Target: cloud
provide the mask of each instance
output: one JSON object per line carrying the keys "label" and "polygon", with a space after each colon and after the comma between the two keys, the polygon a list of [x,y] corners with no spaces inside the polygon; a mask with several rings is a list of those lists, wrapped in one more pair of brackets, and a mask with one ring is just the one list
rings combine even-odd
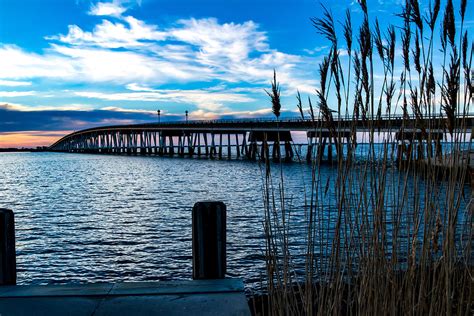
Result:
{"label": "cloud", "polygon": [[76,71],[73,61],[64,58],[56,54],[38,54],[26,52],[22,49],[14,45],[0,45],[0,79],[5,79],[9,80],[13,79],[18,80],[36,78],[59,78],[65,80],[72,80]]}
{"label": "cloud", "polygon": [[34,91],[0,91],[0,97],[8,97],[6,98],[19,97],[35,95],[37,93]]}
{"label": "cloud", "polygon": [[[268,88],[275,68],[284,96],[294,95],[297,89],[304,93],[313,93],[317,87],[315,69],[307,64],[317,64],[318,57],[288,54],[272,48],[267,34],[253,21],[238,23],[231,22],[221,23],[216,18],[182,19],[166,26],[154,25],[130,16],[124,16],[129,2],[115,1],[94,4],[91,13],[105,17],[89,30],[71,24],[67,33],[45,37],[50,46],[41,53],[32,53],[13,45],[0,45],[0,80],[12,82],[26,82],[36,79],[44,84],[53,84],[67,89],[76,84],[105,84],[110,93],[91,91],[72,91],[77,98],[98,99],[108,101],[168,101],[191,104],[202,110],[217,113],[234,109],[235,103],[254,102],[262,98],[264,86]],[[167,90],[155,88],[166,85]],[[122,92],[124,85],[130,92]],[[190,90],[188,85],[192,85],[195,90]]]}
{"label": "cloud", "polygon": [[145,91],[140,91],[140,87],[134,84],[132,88],[137,92],[113,93],[95,92],[85,91],[75,92],[75,94],[82,97],[100,99],[110,101],[147,101],[149,102],[164,101],[180,103],[188,103],[195,104],[199,109],[213,111],[223,111],[228,109],[222,105],[225,103],[242,103],[256,101],[252,98],[243,94],[220,92],[214,92],[199,90],[158,90],[150,89],[145,87]]}
{"label": "cloud", "polygon": [[234,62],[241,62],[249,57],[249,53],[255,51],[260,52],[269,50],[266,34],[258,30],[258,25],[252,21],[248,21],[241,24],[235,23],[229,23],[219,24],[216,18],[200,19],[178,20],[179,27],[169,30],[169,35],[176,40],[193,45],[199,48],[199,52],[197,56],[200,62],[209,65],[216,65],[222,59],[229,59]]}
{"label": "cloud", "polygon": [[[164,83],[172,83],[203,82],[217,80],[232,83],[240,82],[255,83],[266,83],[271,76],[273,68],[290,80],[281,84],[294,86],[295,79],[299,82],[314,86],[314,80],[305,80],[310,77],[306,64],[310,60],[301,56],[284,53],[270,48],[266,33],[260,30],[258,24],[252,21],[241,23],[220,23],[216,18],[193,19],[181,19],[168,28],[160,28],[127,15],[118,22],[103,20],[90,31],[85,31],[76,25],[70,25],[68,34],[45,37],[52,42],[50,48],[42,55],[27,54],[16,47],[6,47],[6,51],[0,51],[0,56],[10,53],[6,60],[19,56],[25,61],[21,65],[14,62],[5,75],[12,77],[18,67],[17,77],[55,77],[67,80],[78,81],[131,83],[135,82],[159,84]],[[44,72],[44,68],[50,69],[50,60],[61,67],[48,74]],[[25,74],[27,68],[31,68],[30,74]]]}
{"label": "cloud", "polygon": [[33,107],[20,104],[10,103],[3,103],[2,105],[0,101],[0,109],[11,111],[25,112],[48,111],[89,111],[94,109],[90,105],[84,104],[73,104],[61,106],[37,106]]}
{"label": "cloud", "polygon": [[60,42],[77,46],[87,46],[109,48],[130,48],[147,46],[151,45],[150,41],[163,41],[166,37],[166,33],[158,31],[156,26],[147,25],[142,21],[138,20],[131,16],[123,18],[127,25],[119,22],[114,23],[104,19],[101,24],[96,25],[92,32],[83,31],[78,25],[68,25],[68,35],[47,36],[46,39]]}
{"label": "cloud", "polygon": [[328,50],[329,52],[329,46],[325,45],[326,46],[318,46],[312,49],[304,49],[302,50],[310,55],[314,55],[322,52],[327,53]]}
{"label": "cloud", "polygon": [[46,107],[42,110],[38,110],[33,107],[22,105],[0,104],[0,132],[37,131],[76,130],[97,126],[120,124],[127,122],[127,124],[134,123],[142,123],[155,121],[154,113],[144,112],[108,110],[101,109],[97,110],[61,109],[51,109]]}
{"label": "cloud", "polygon": [[[5,103],[7,104],[0,104],[0,133],[9,133],[31,131],[64,131],[79,130],[87,128],[110,125],[147,123],[156,122],[157,115],[155,111],[136,109],[126,109],[118,107],[107,107],[99,109],[83,109],[73,107],[60,109],[56,109],[45,107],[40,110],[37,108],[24,105]],[[215,119],[222,118],[226,119],[241,118],[252,118],[272,115],[271,109],[262,109],[243,111],[214,111],[207,109],[198,109],[189,113],[190,119]],[[174,114],[162,110],[161,115],[161,121],[176,121],[185,119],[183,114]],[[284,114],[293,116],[293,112],[283,109]]]}
{"label": "cloud", "polygon": [[122,5],[120,1],[114,0],[116,1],[108,2],[99,2],[96,4],[91,6],[90,10],[88,13],[89,15],[100,16],[105,16],[120,17],[123,13],[127,11],[127,8],[126,8]]}
{"label": "cloud", "polygon": [[0,86],[16,87],[25,86],[30,86],[32,83],[29,81],[20,81],[4,80],[0,80]]}
{"label": "cloud", "polygon": [[154,89],[135,83],[129,83],[131,84],[127,84],[126,87],[129,90],[134,91],[138,91],[153,92],[154,90]]}

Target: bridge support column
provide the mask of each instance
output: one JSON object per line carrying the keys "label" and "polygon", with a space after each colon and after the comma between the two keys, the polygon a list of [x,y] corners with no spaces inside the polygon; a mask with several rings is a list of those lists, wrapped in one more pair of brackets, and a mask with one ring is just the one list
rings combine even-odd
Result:
{"label": "bridge support column", "polygon": [[159,143],[158,152],[159,156],[163,156],[165,152],[164,153],[165,140],[163,135],[161,131],[158,137],[159,139]]}
{"label": "bridge support column", "polygon": [[311,143],[309,144],[308,145],[306,156],[306,159],[307,163],[311,163],[313,154],[313,146],[315,146]]}
{"label": "bridge support column", "polygon": [[200,133],[196,133],[197,141],[197,154],[199,158],[201,155],[201,135]]}
{"label": "bridge support column", "polygon": [[212,159],[214,159],[214,155],[216,154],[215,139],[215,135],[213,132],[211,135],[211,140],[210,157]]}
{"label": "bridge support column", "polygon": [[240,154],[239,141],[238,134],[235,134],[236,150],[237,159],[238,158],[240,158]]}
{"label": "bridge support column", "polygon": [[265,140],[264,140],[261,145],[261,151],[260,160],[263,161],[267,161],[265,160],[269,159],[269,146],[267,141]]}
{"label": "bridge support column", "polygon": [[333,159],[332,144],[331,138],[329,138],[328,151],[328,159],[329,163],[331,163],[332,165]]}
{"label": "bridge support column", "polygon": [[169,152],[168,150],[169,156],[173,156],[174,154],[174,149],[173,136],[169,136]]}
{"label": "bridge support column", "polygon": [[230,134],[226,135],[228,136],[227,139],[227,152],[228,150],[227,157],[229,159],[231,159],[231,141]]}
{"label": "bridge support column", "polygon": [[273,161],[278,162],[279,162],[281,157],[278,149],[279,149],[280,144],[277,140],[273,142],[272,155],[272,157]]}
{"label": "bridge support column", "polygon": [[286,141],[285,144],[285,161],[288,162],[292,161],[294,156],[294,154],[291,143],[288,141]]}
{"label": "bridge support column", "polygon": [[222,140],[222,134],[219,134],[220,138],[219,147],[219,155],[218,153],[219,159],[222,159],[222,145],[223,147]]}
{"label": "bridge support column", "polygon": [[243,139],[242,142],[241,150],[241,154],[246,156],[248,159],[248,148],[246,138],[247,136],[245,132],[244,134],[242,134]]}
{"label": "bridge support column", "polygon": [[207,135],[208,136],[207,132],[205,133],[203,133],[204,141],[205,150],[205,154],[208,158],[209,154],[208,141]]}
{"label": "bridge support column", "polygon": [[185,156],[184,155],[184,136],[178,136],[178,155],[181,157]]}
{"label": "bridge support column", "polygon": [[317,160],[319,164],[323,159],[327,139],[324,137],[321,142],[321,138],[317,150]]}
{"label": "bridge support column", "polygon": [[257,156],[258,146],[256,142],[252,142],[250,146],[250,159],[252,160],[256,160],[257,158]]}

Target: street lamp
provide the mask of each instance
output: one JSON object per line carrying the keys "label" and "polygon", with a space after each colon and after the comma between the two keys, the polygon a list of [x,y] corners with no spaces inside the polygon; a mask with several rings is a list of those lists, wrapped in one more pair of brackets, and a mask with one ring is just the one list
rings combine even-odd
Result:
{"label": "street lamp", "polygon": [[157,110],[158,119],[158,123],[160,123],[160,118],[161,110]]}
{"label": "street lamp", "polygon": [[188,110],[185,111],[186,123],[188,123]]}

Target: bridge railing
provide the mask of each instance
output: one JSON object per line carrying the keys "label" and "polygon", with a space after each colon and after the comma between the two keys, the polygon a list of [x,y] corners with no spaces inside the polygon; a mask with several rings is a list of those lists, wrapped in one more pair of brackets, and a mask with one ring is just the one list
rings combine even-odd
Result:
{"label": "bridge railing", "polygon": [[[303,119],[299,117],[287,117],[278,120],[273,118],[256,118],[234,119],[197,120],[173,121],[154,123],[148,123],[151,125],[197,125],[220,124],[229,124],[262,123],[291,123],[306,122],[311,123],[313,119]],[[373,118],[373,120],[401,120],[405,118],[412,120],[418,118],[413,114],[409,114],[407,117],[402,114],[383,114]],[[353,121],[357,118],[351,115],[344,115],[344,116],[333,117],[335,122],[342,121],[346,122]],[[432,114],[428,119],[442,119],[447,117],[446,115],[437,113],[439,114]],[[474,113],[469,113],[464,117],[469,118],[474,118]],[[358,116],[357,120],[362,122],[362,116]],[[321,121],[321,118],[315,118],[316,121]],[[372,118],[368,118],[368,120],[372,120]]]}
{"label": "bridge railing", "polygon": [[[138,124],[124,125],[117,125],[97,127],[77,131],[65,136],[49,147],[53,147],[58,144],[63,140],[77,135],[106,130],[129,129],[135,129],[148,128],[159,129],[160,127],[167,128],[182,128],[186,129],[191,128],[198,128],[209,127],[209,125],[215,125],[221,128],[227,128],[229,127],[224,125],[255,124],[261,123],[268,124],[279,122],[281,125],[295,123],[293,124],[301,123],[312,124],[313,120],[309,118],[307,119],[303,119],[299,117],[288,117],[277,120],[273,118],[217,119],[213,120],[187,120],[163,122],[155,122]],[[403,119],[414,120],[418,118],[413,114],[408,115],[407,117],[402,114],[384,114],[373,118],[374,121],[402,121]],[[351,115],[336,116],[335,114],[334,121],[336,123],[347,122],[362,122],[366,121],[360,116],[357,118]],[[444,119],[448,116],[438,113],[437,114],[433,114],[429,117],[424,117],[424,119]],[[474,119],[474,113],[471,112],[462,116],[463,118]],[[323,120],[319,117],[315,119],[316,122],[320,122]],[[372,120],[372,118],[368,116],[367,120]]]}

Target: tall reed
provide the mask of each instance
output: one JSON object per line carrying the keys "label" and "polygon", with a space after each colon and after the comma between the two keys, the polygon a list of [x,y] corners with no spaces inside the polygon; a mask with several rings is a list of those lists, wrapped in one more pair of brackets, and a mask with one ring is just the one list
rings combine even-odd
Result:
{"label": "tall reed", "polygon": [[[316,30],[329,41],[331,48],[319,67],[320,85],[316,95],[318,105],[314,108],[309,97],[306,108],[298,91],[298,111],[304,121],[306,109],[316,134],[330,133],[329,143],[336,146],[337,162],[330,166],[322,163],[321,153],[312,153],[311,180],[305,184],[305,203],[300,209],[289,206],[284,191],[284,179],[280,172],[275,178],[267,159],[264,195],[268,302],[264,309],[270,315],[307,314],[359,314],[382,315],[425,314],[472,315],[474,298],[474,264],[472,251],[473,207],[470,187],[466,185],[469,176],[467,160],[462,157],[471,150],[470,129],[468,115],[474,92],[471,70],[474,44],[464,24],[468,4],[462,0],[458,12],[449,0],[444,5],[438,0],[431,2],[427,12],[423,13],[417,0],[407,0],[398,13],[399,25],[391,25],[382,31],[376,17],[371,16],[365,0],[359,0],[364,19],[356,30],[349,9],[342,24],[343,38],[340,42],[332,13],[323,7],[322,16],[311,19]],[[291,248],[290,236],[296,225],[292,220],[295,212],[305,212],[304,252]],[[367,143],[363,158],[358,151],[361,142]],[[401,114],[401,128],[390,123]],[[440,134],[444,139],[445,149],[441,154],[439,146]],[[441,65],[434,58],[439,49],[443,58]],[[353,118],[349,126],[342,125],[342,118]],[[326,168],[332,168],[332,176],[324,177]],[[351,138],[346,138],[341,130],[350,130]]]}

